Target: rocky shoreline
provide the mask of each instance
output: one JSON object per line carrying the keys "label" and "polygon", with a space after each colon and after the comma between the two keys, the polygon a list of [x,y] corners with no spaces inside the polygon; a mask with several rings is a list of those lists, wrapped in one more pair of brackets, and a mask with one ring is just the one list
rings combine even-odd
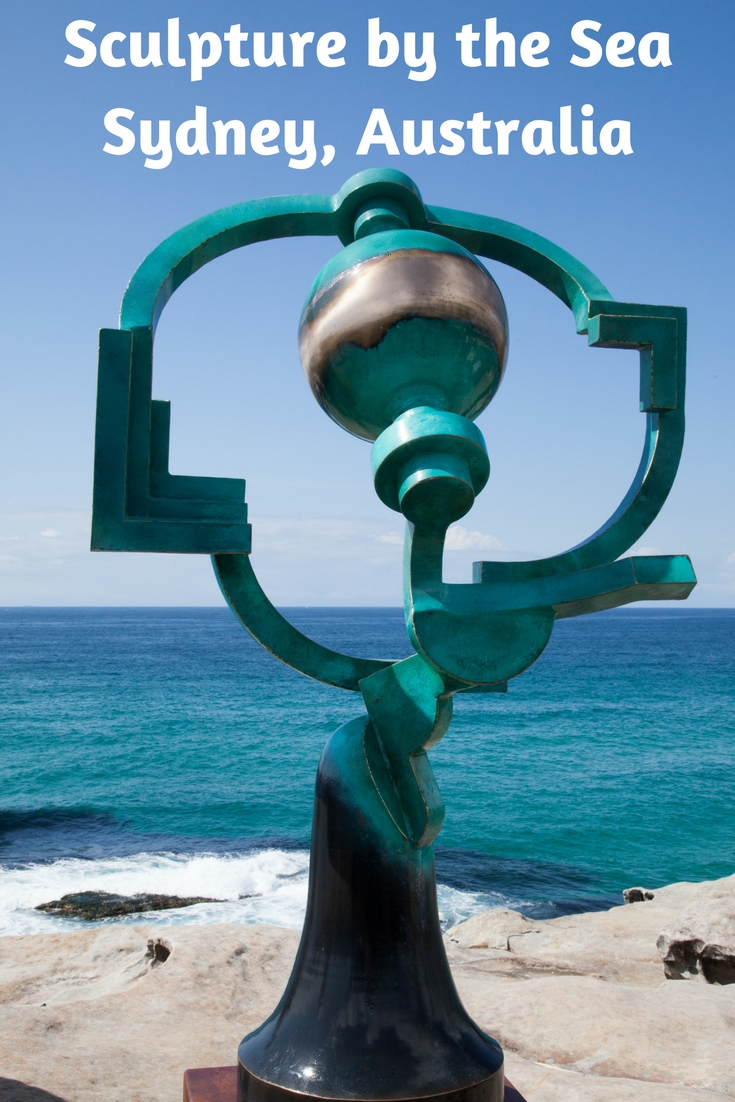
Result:
{"label": "rocky shoreline", "polygon": [[[505,1049],[508,1075],[529,1102],[709,1102],[735,1097],[735,875],[721,880],[630,891],[632,902],[604,911],[536,921],[507,909],[484,912],[446,933],[445,942],[455,980],[468,1011]],[[238,1041],[270,1013],[284,988],[298,943],[297,932],[266,926],[145,926],[110,925],[74,932],[0,938],[0,1102],[179,1102],[184,1069],[234,1063]]]}

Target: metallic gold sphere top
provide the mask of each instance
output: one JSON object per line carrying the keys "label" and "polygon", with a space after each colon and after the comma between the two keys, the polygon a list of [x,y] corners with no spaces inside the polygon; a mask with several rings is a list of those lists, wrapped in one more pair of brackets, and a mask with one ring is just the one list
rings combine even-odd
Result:
{"label": "metallic gold sphere top", "polygon": [[489,273],[475,256],[451,240],[429,232],[406,229],[393,229],[369,234],[346,247],[321,270],[309,294],[300,322],[299,347],[303,369],[316,399],[333,420],[358,437],[374,441],[394,420],[409,409],[425,406],[474,419],[489,404],[501,381],[507,354],[507,314],[500,291]]}

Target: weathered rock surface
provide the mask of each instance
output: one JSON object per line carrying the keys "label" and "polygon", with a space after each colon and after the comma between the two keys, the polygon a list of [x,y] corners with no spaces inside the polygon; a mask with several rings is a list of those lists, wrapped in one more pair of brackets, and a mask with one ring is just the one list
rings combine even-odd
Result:
{"label": "weathered rock surface", "polygon": [[[188,1067],[235,1063],[238,1042],[271,1012],[284,990],[298,942],[298,933],[273,927],[221,925],[205,926],[153,927],[108,926],[71,933],[0,938],[0,1076],[12,1082],[34,1086],[69,1102],[180,1102],[183,1072]],[[171,953],[166,961],[155,964],[147,949],[150,941],[164,943]],[[0,1101],[12,1102],[23,1097],[18,1086],[3,1087],[0,1080]]]}
{"label": "weathered rock surface", "polygon": [[[458,989],[471,1015],[504,1045],[509,1076],[530,1102],[718,1102],[735,1097],[735,985],[666,981],[656,941],[689,907],[691,924],[700,912],[715,915],[735,896],[735,876],[706,884],[677,884],[655,891],[655,898],[602,912],[538,922],[509,911],[487,912],[448,932],[446,943]],[[298,933],[273,927],[221,925],[205,926],[105,926],[75,933],[0,938],[0,1102],[179,1102],[184,1069],[235,1063],[238,1041],[269,1014],[283,992],[298,942]]]}
{"label": "weathered rock surface", "polygon": [[657,946],[663,961],[666,977],[672,979],[700,978],[709,983],[735,984],[735,893],[696,901],[684,909],[674,922],[658,937]]}
{"label": "weathered rock surface", "polygon": [[448,932],[450,940],[461,948],[475,949],[479,948],[486,949],[510,950],[510,937],[528,933],[539,929],[539,925],[518,912],[506,909],[495,909],[478,914]]}
{"label": "weathered rock surface", "polygon": [[[674,983],[666,979],[657,943],[664,929],[688,937],[694,929],[704,944],[728,946],[735,901],[734,877],[701,884],[676,884],[656,890],[653,898],[599,912],[545,920],[527,920],[511,911],[486,912],[449,931],[445,938],[453,972],[466,1009],[505,1047],[509,1076],[531,1102],[591,1102],[647,1098],[671,1102],[713,1096],[735,1097],[735,985]],[[551,1069],[541,1074],[539,1063]]]}
{"label": "weathered rock surface", "polygon": [[700,935],[709,930],[711,943],[726,948],[733,945],[732,926],[724,924],[727,914],[735,920],[735,876],[699,884],[679,883],[656,889],[654,899],[614,907],[607,911],[578,914],[551,920],[530,920],[514,911],[498,910],[485,912],[448,931],[446,938],[449,948],[464,959],[480,960],[480,954],[474,951],[467,959],[458,951],[468,949],[508,950],[494,955],[495,967],[513,975],[524,974],[530,969],[536,974],[543,973],[589,975],[620,982],[658,986],[666,976],[657,944],[662,933],[679,929],[679,920],[696,921]]}

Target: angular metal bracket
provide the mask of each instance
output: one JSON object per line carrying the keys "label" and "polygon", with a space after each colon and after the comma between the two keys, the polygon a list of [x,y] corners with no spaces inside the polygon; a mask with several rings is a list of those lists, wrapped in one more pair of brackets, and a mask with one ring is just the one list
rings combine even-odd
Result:
{"label": "angular metal bracket", "polygon": [[591,301],[588,325],[588,341],[591,346],[598,347],[635,349],[640,351],[641,370],[640,381],[640,411],[662,413],[676,409],[678,396],[677,379],[680,365],[679,358],[684,356],[685,339],[686,325],[686,311],[682,308],[599,301]]}
{"label": "angular metal bracket", "polygon": [[92,550],[160,551],[186,553],[250,552],[251,528],[247,521],[244,480],[170,475],[168,468],[170,403],[151,400],[152,344],[150,330],[103,329],[100,333],[92,541]]}

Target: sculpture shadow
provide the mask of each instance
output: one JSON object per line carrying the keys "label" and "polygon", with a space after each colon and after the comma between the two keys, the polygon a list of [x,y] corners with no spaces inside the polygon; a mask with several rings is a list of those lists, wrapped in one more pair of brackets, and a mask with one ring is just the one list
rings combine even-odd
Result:
{"label": "sculpture shadow", "polygon": [[41,1088],[35,1087],[17,1080],[0,1076],[0,1102],[68,1102],[68,1100]]}

